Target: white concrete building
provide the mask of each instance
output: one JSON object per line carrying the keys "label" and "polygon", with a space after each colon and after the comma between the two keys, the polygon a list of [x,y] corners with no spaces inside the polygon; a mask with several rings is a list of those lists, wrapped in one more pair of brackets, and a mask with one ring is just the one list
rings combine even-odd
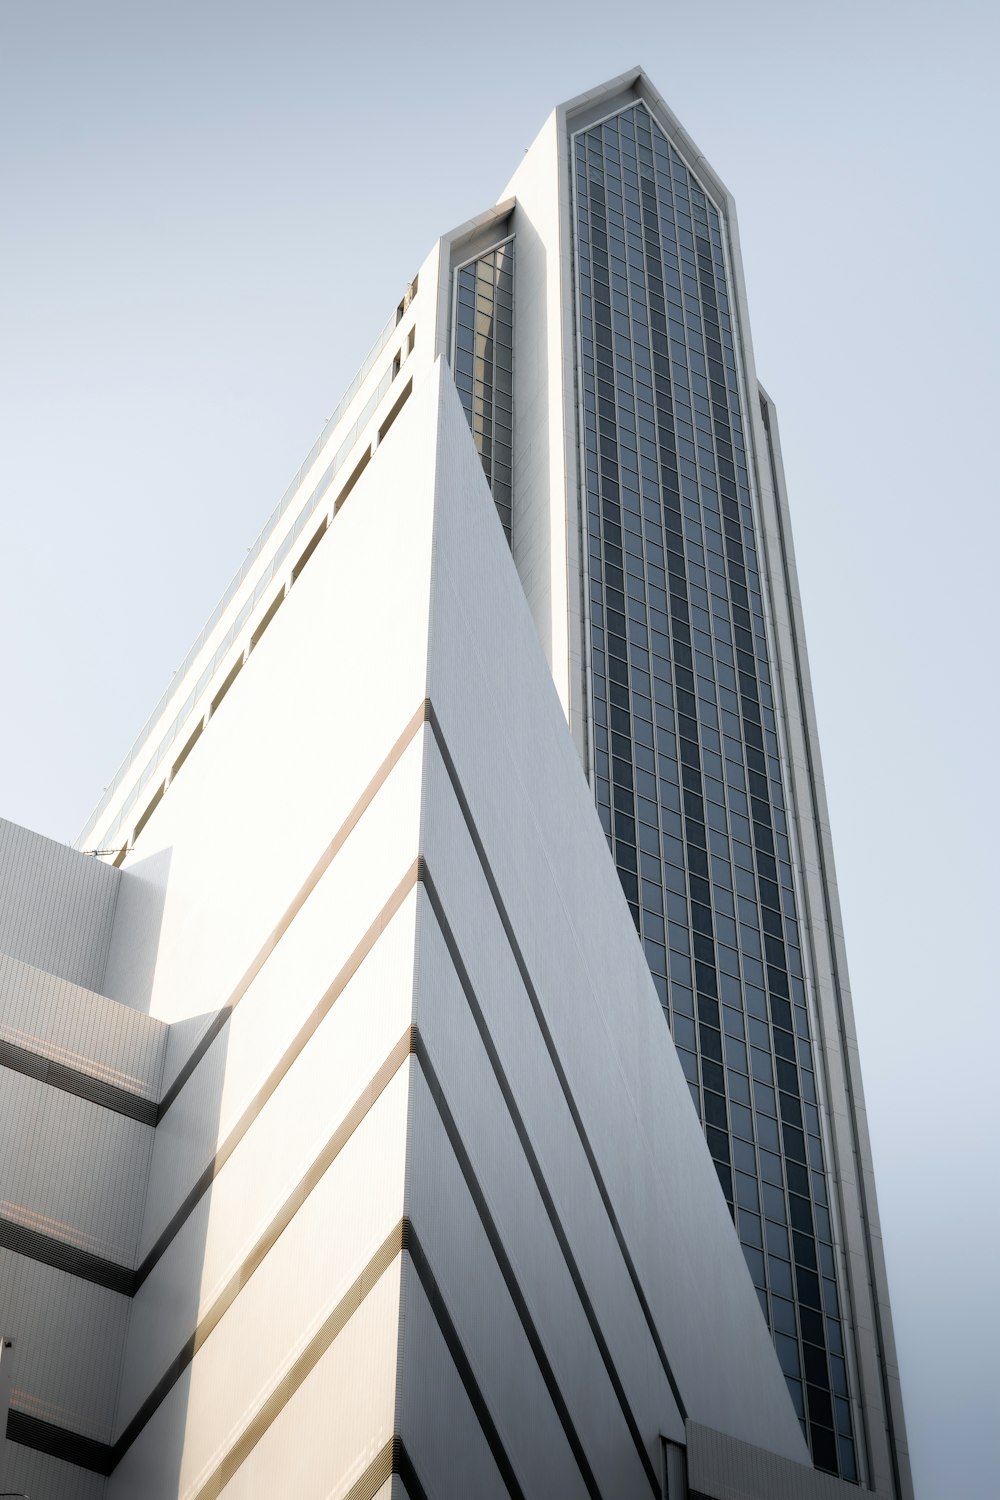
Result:
{"label": "white concrete building", "polygon": [[[731,201],[644,77],[636,72],[555,111],[496,207],[437,243],[73,849],[0,824],[0,1334],[0,1399],[8,1402],[1,1488],[42,1500],[207,1500],[211,1497],[705,1496],[720,1500],[834,1500],[861,1485],[887,1499],[912,1493],[773,410],[756,392]],[[614,657],[617,614],[629,619],[625,654]]]}

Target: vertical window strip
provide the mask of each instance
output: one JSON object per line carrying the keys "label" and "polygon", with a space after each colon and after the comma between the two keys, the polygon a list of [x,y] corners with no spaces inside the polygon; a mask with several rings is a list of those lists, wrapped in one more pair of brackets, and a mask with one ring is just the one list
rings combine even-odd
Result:
{"label": "vertical window strip", "polygon": [[458,390],[508,544],[512,546],[513,442],[513,240],[507,240],[455,272],[454,373]]}
{"label": "vertical window strip", "polygon": [[729,300],[718,211],[641,104],[578,134],[573,141],[585,497],[590,580],[596,795],[599,813],[669,1022],[792,1394],[818,1466],[857,1478],[783,792]]}

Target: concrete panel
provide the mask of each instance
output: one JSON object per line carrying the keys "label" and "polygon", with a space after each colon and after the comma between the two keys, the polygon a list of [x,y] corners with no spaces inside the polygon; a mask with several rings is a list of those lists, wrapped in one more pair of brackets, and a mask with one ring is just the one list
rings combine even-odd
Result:
{"label": "concrete panel", "polygon": [[122,1382],[117,1429],[123,1430],[192,1329],[202,1319],[318,1157],[411,1022],[415,894],[411,896],[248,1131],[134,1298]]}
{"label": "concrete panel", "polygon": [[[477,1211],[419,1068],[415,1072],[407,1201],[408,1213],[486,1401],[528,1494],[570,1496],[587,1494],[583,1480]],[[526,1234],[520,1234],[496,1202],[489,1202],[490,1215],[517,1244],[508,1253],[562,1393],[570,1405],[578,1433],[595,1466],[611,1477],[614,1440],[628,1448],[628,1435],[615,1420],[614,1397],[596,1355],[551,1234],[535,1224],[529,1201],[522,1214],[529,1227],[540,1231],[531,1256],[524,1256]],[[497,1161],[519,1148],[499,1131],[494,1145]],[[470,1080],[488,1084],[475,1058],[466,1056]],[[635,1455],[627,1455],[618,1477],[635,1479]],[[643,1494],[642,1488],[625,1484],[607,1491],[616,1495]],[[405,1355],[419,1366],[424,1354],[411,1344]],[[492,1198],[492,1183],[486,1181],[483,1192]]]}
{"label": "concrete panel", "polygon": [[[368,1296],[223,1490],[221,1500],[256,1500],[262,1496],[295,1496],[297,1500],[334,1500],[346,1494],[393,1435],[396,1398],[401,1263],[398,1256],[370,1291]],[[376,1492],[386,1500],[394,1493],[390,1481]]]}
{"label": "concrete panel", "polygon": [[15,1340],[16,1359],[11,1394],[11,1407],[105,1443],[111,1440],[119,1368],[128,1314],[128,1300],[121,1295],[5,1250],[0,1250],[0,1327]]}
{"label": "concrete panel", "polygon": [[404,1255],[400,1323],[400,1361],[397,1402],[397,1427],[427,1494],[437,1500],[464,1500],[473,1495],[479,1500],[511,1500],[501,1478],[410,1259]]}
{"label": "concrete panel", "polygon": [[[145,952],[137,954],[129,941],[135,892],[125,880],[108,966],[107,992],[119,1000],[145,1001],[150,1013],[171,1022],[215,1012],[235,986],[424,696],[434,421],[429,409],[430,383],[415,381],[413,393],[249,660],[139,838],[125,866],[127,874],[159,858],[164,885],[163,908],[153,975]],[[378,695],[371,692],[371,663],[380,662]],[[392,609],[385,608],[391,579]]]}
{"label": "concrete panel", "polygon": [[[401,316],[389,317],[361,368],[246,555],[240,571],[230,584],[98,803],[76,845],[121,848],[143,811],[143,804],[191,742],[191,731],[200,732],[205,711],[234,665],[273,616],[274,606],[301,568],[302,554],[318,524],[329,517],[359,456],[376,438],[412,371],[412,338],[428,296],[416,300],[417,277],[406,290]],[[431,349],[429,313],[424,313],[418,351]],[[425,264],[420,273],[425,286],[434,284]]]}
{"label": "concrete panel", "polygon": [[102,990],[120,873],[104,863],[0,818],[0,951],[90,990]]}
{"label": "concrete panel", "polygon": [[403,1067],[253,1274],[137,1438],[114,1474],[109,1494],[156,1500],[197,1491],[264,1405],[402,1215],[409,1067]]}
{"label": "concrete panel", "polygon": [[[557,1203],[556,1222],[565,1235],[588,1304],[584,1306],[542,1198],[434,918],[428,911],[420,930],[417,1020],[493,1215],[499,1225],[565,1399],[599,1481],[614,1493],[642,1492],[645,1479],[590,1318],[594,1320],[652,1460],[662,1431],[681,1435],[683,1427],[588,1166],[486,889],[459,847],[452,849],[448,879],[449,903],[464,960],[477,977],[476,995],[503,1051],[508,1084],[529,1134],[536,1163],[558,1161],[558,1174],[544,1174],[545,1188]],[[425,1154],[435,1171],[441,1147],[423,1149],[414,1143],[413,1214],[417,1223],[418,1184]],[[428,846],[443,821],[428,793]],[[463,1258],[457,1250],[445,1262],[462,1283]]]}
{"label": "concrete panel", "polygon": [[217,1149],[234,1128],[261,1086],[334,981],[404,876],[418,849],[420,742],[412,742],[334,861],[307,899],[157,1129],[141,1252],[146,1254]]}
{"label": "concrete panel", "polygon": [[52,1457],[34,1451],[4,1439],[2,1446],[6,1466],[0,1466],[0,1475],[5,1489],[22,1492],[33,1500],[105,1500],[106,1486],[105,1478]]}
{"label": "concrete panel", "polygon": [[585,695],[582,668],[582,603],[578,577],[581,564],[578,468],[572,341],[564,335],[573,324],[567,170],[560,115],[553,111],[501,196],[517,198],[511,225],[516,237],[515,297],[514,560],[546,659],[582,763],[587,764]]}
{"label": "concrete panel", "polygon": [[703,1426],[691,1422],[687,1435],[687,1474],[690,1490],[713,1500],[855,1500],[860,1493],[857,1486],[780,1457],[763,1449],[733,1439]]}
{"label": "concrete panel", "polygon": [[150,1100],[158,1096],[167,1032],[165,1025],[103,996],[16,958],[0,954],[0,1038],[28,1051]]}
{"label": "concrete panel", "polygon": [[136,1252],[153,1136],[151,1127],[6,1068],[0,1068],[0,1217],[120,1263],[130,1265]]}

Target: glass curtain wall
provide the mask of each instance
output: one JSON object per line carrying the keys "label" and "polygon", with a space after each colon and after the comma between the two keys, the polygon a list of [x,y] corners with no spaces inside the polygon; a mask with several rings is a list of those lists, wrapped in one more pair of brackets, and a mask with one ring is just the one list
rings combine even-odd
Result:
{"label": "glass curtain wall", "polygon": [[512,542],[512,418],[513,286],[513,240],[508,240],[456,271],[454,374],[460,395],[509,546]]}
{"label": "glass curtain wall", "polygon": [[779,751],[747,459],[749,424],[739,390],[734,326],[719,212],[642,103],[573,136],[574,197],[597,802],[610,847],[815,1465],[854,1481],[857,1473],[842,1319],[786,813],[786,776]]}

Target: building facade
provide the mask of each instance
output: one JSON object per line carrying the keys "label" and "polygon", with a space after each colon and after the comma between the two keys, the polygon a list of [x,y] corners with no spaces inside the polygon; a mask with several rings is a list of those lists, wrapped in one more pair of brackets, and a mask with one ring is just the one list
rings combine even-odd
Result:
{"label": "building facade", "polygon": [[[857,1053],[774,406],[755,377],[733,199],[642,73],[623,77],[559,110],[504,194],[514,204],[503,227],[518,287],[515,320],[529,325],[514,349],[514,422],[534,426],[541,405],[558,479],[549,485],[549,535],[538,540],[539,480],[522,449],[515,472],[514,556],[534,607],[612,853],[816,1465],[855,1481],[864,1473],[907,1491],[905,1441]],[[483,326],[484,351],[470,373],[456,348],[456,380],[489,428],[492,385],[485,372],[505,334]],[[521,389],[523,364],[532,365],[540,302],[546,309],[552,357],[545,393]],[[479,318],[489,317],[490,246],[479,259]],[[547,596],[551,569],[566,573],[566,589]],[[565,515],[553,515],[556,495],[567,497]]]}
{"label": "building facade", "polygon": [[501,1495],[840,1496],[861,1487],[902,1500],[912,1491],[774,409],[755,376],[732,200],[640,71],[556,109],[496,205],[437,242],[71,851],[5,824],[0,1061],[9,1080],[0,1241],[9,1397],[6,1486],[46,1496]]}

